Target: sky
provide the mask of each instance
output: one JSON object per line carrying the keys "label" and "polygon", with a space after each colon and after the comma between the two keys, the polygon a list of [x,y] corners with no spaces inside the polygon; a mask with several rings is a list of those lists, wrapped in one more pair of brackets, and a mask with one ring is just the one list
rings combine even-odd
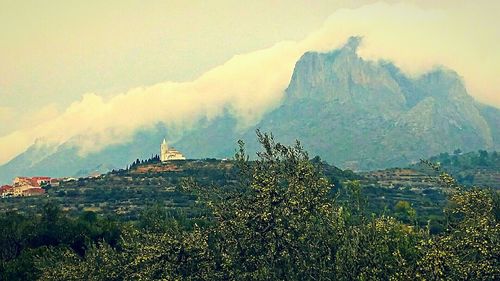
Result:
{"label": "sky", "polygon": [[500,21],[497,16],[500,1],[294,1],[196,1],[14,1],[0,0],[0,165],[13,158],[35,142],[62,143],[75,138],[82,154],[101,149],[105,146],[130,140],[135,132],[161,122],[181,130],[191,127],[201,118],[215,118],[227,108],[237,116],[242,127],[255,123],[266,112],[278,106],[298,58],[306,51],[327,51],[341,46],[350,35],[363,36],[363,42],[358,52],[363,58],[373,60],[384,59],[391,60],[409,74],[416,76],[441,64],[457,71],[463,78],[469,93],[479,101],[500,107],[500,85],[496,76],[500,73]]}

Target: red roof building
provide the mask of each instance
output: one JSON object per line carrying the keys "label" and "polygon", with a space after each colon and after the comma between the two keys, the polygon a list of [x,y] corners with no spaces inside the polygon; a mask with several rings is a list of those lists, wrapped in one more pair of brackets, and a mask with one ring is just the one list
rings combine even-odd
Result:
{"label": "red roof building", "polygon": [[14,192],[14,187],[9,185],[4,185],[0,187],[0,197],[2,197],[10,195],[11,195],[11,197]]}
{"label": "red roof building", "polygon": [[13,188],[12,186],[8,185],[4,185],[0,187],[0,193],[2,193],[9,190]]}
{"label": "red roof building", "polygon": [[50,183],[51,178],[49,177],[32,177],[31,180],[32,186],[39,187],[44,183]]}
{"label": "red roof building", "polygon": [[34,196],[41,195],[45,193],[45,190],[41,188],[32,188],[25,190],[21,193],[23,193],[23,196]]}
{"label": "red roof building", "polygon": [[47,182],[51,180],[51,178],[49,177],[33,177],[30,179],[38,181],[47,181]]}

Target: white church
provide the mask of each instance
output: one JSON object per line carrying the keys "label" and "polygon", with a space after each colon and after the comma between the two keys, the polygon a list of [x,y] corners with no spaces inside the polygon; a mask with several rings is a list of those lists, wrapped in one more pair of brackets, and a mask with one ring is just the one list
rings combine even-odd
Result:
{"label": "white church", "polygon": [[166,162],[172,160],[184,160],[186,159],[181,152],[180,152],[172,147],[173,148],[169,148],[165,139],[163,139],[163,141],[160,147],[160,158],[161,162]]}

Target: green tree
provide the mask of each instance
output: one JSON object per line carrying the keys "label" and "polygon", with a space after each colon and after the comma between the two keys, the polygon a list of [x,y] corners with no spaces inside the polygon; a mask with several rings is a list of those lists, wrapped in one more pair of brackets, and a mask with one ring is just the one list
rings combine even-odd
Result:
{"label": "green tree", "polygon": [[298,142],[292,148],[275,142],[272,135],[257,131],[258,138],[264,149],[258,156],[258,160],[250,162],[244,148],[244,144],[240,140],[240,148],[236,155],[236,159],[240,174],[238,185],[231,190],[197,188],[207,195],[208,206],[212,209],[216,225],[213,235],[217,238],[218,259],[218,267],[223,271],[223,278],[245,280],[313,280],[331,277],[334,273],[335,245],[342,233],[336,229],[339,224],[338,209],[329,195],[331,187],[318,168],[310,162],[307,154]]}
{"label": "green tree", "polygon": [[407,201],[403,200],[401,200],[396,203],[394,208],[395,214],[395,215],[403,221],[407,223],[416,223],[416,212],[414,208],[412,208],[411,203]]}
{"label": "green tree", "polygon": [[423,253],[422,257],[418,263],[419,277],[423,279],[432,280],[500,280],[500,225],[496,211],[499,207],[496,199],[498,195],[496,191],[475,188],[470,190],[466,190],[457,184],[455,180],[444,172],[441,176],[442,181],[451,191],[449,208],[445,209],[449,219],[446,231],[441,235],[433,236],[421,242],[420,248]]}

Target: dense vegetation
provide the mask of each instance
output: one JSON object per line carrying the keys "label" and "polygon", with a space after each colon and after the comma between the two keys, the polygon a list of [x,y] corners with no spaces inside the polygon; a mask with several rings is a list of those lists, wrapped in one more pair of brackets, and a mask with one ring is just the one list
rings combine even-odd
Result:
{"label": "dense vegetation", "polygon": [[[257,133],[263,148],[257,161],[249,161],[242,144],[236,155],[233,169],[225,170],[230,176],[221,178],[219,182],[196,177],[179,179],[182,187],[175,186],[173,191],[193,197],[192,203],[200,212],[187,214],[182,208],[166,209],[164,205],[141,210],[134,220],[123,221],[90,212],[83,212],[68,216],[49,202],[40,214],[4,213],[0,219],[0,279],[6,280],[237,280],[498,280],[500,276],[500,201],[497,191],[463,187],[445,173],[440,174],[441,183],[447,192],[448,203],[444,209],[444,224],[442,230],[434,234],[430,225],[422,226],[416,221],[416,212],[407,201],[399,200],[392,212],[373,213],[365,207],[370,205],[359,180],[344,178],[337,188],[327,176],[319,158],[311,160],[299,144],[289,147],[274,142],[271,135]],[[389,214],[404,214],[403,222]]]}
{"label": "dense vegetation", "polygon": [[[457,148],[452,154],[446,153],[442,153],[428,159],[430,162],[437,163],[442,169],[447,171],[457,179],[461,183],[465,185],[486,186],[490,186],[498,184],[500,181],[500,154],[495,151],[490,152],[482,150],[475,152],[461,153],[463,152]],[[421,163],[412,166],[412,168],[423,171],[428,171],[428,166]]]}

